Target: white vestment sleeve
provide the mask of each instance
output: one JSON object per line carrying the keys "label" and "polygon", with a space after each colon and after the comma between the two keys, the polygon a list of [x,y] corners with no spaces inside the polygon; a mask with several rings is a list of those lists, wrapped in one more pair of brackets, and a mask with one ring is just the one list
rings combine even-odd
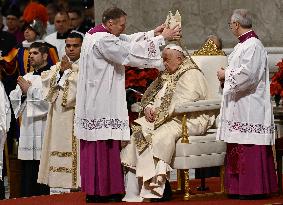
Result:
{"label": "white vestment sleeve", "polygon": [[45,101],[43,96],[43,92],[42,88],[34,87],[36,86],[32,86],[28,89],[27,96],[27,100],[26,98],[27,104],[27,117],[42,117],[46,115],[47,115],[49,105],[47,101]]}
{"label": "white vestment sleeve", "polygon": [[163,36],[159,36],[155,37],[142,41],[135,42],[130,42],[121,40],[113,35],[107,35],[99,41],[98,45],[95,45],[101,54],[108,60],[121,65],[126,65],[135,67],[150,68],[154,67],[158,68],[162,67],[163,63],[159,47],[165,44]]}
{"label": "white vestment sleeve", "polygon": [[130,42],[137,41],[135,42],[141,41],[148,40],[146,39],[153,38],[154,36],[154,30],[150,30],[152,31],[144,32],[140,32],[128,35],[122,34],[118,37],[122,40]]}
{"label": "white vestment sleeve", "polygon": [[264,69],[258,69],[260,68],[262,64],[262,60],[260,59],[264,59],[262,55],[262,49],[258,48],[258,45],[253,45],[246,50],[243,57],[242,56],[240,64],[242,66],[239,68],[231,68],[230,70],[228,66],[228,68],[225,72],[225,82],[223,92],[224,95],[226,95],[233,92],[238,92],[247,90],[252,89],[256,86],[264,72]]}
{"label": "white vestment sleeve", "polygon": [[26,106],[26,99],[22,104],[21,100],[22,92],[19,86],[20,85],[17,85],[15,90],[11,91],[10,95],[9,95],[11,102],[12,108],[14,112],[16,120],[20,115],[21,115]]}

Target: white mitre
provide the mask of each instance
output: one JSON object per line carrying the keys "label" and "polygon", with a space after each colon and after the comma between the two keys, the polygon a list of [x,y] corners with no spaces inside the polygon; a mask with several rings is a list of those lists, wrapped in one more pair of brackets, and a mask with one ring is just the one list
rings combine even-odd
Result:
{"label": "white mitre", "polygon": [[169,12],[166,19],[165,23],[166,27],[171,28],[169,29],[176,27],[174,26],[179,25],[180,29],[181,27],[181,16],[178,10],[177,10],[174,16],[170,10]]}

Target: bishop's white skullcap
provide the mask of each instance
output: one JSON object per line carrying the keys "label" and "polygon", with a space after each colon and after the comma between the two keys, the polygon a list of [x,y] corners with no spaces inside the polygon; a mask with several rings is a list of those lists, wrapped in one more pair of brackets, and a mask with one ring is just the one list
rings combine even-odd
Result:
{"label": "bishop's white skullcap", "polygon": [[184,54],[185,56],[186,54],[186,52],[181,48],[182,47],[176,44],[171,44],[173,43],[169,44],[163,49],[171,49],[176,50]]}

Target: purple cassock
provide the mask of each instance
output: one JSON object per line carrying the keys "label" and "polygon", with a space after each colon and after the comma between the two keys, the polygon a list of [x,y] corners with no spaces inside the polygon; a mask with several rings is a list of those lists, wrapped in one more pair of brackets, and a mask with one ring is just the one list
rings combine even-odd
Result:
{"label": "purple cassock", "polygon": [[[227,149],[225,163],[225,187],[228,193],[228,194],[245,195],[249,195],[268,194],[273,193],[278,191],[277,180],[274,160],[273,153],[271,145],[261,145],[243,144],[227,143]],[[241,43],[252,37],[258,38],[254,31],[251,31],[239,37],[240,44]]]}
{"label": "purple cassock", "polygon": [[246,195],[250,195],[267,194],[274,193],[278,191],[274,160],[273,155],[272,146],[268,145],[249,145],[228,143],[227,146],[225,174],[225,188],[229,194]]}
{"label": "purple cassock", "polygon": [[[107,196],[115,194],[121,194],[125,193],[124,182],[122,167],[120,157],[120,141],[113,140],[97,141],[92,141],[80,140],[80,163],[81,185],[82,191],[89,195],[103,196]],[[103,27],[102,23],[94,28],[90,29],[88,33],[92,34],[98,32],[109,32]]]}

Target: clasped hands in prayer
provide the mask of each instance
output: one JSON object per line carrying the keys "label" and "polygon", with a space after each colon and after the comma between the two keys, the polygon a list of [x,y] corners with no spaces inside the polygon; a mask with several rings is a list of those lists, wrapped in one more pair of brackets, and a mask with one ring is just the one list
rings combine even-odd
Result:
{"label": "clasped hands in prayer", "polygon": [[161,35],[167,40],[179,40],[181,37],[181,28],[177,25],[171,29],[166,27],[165,24],[163,24],[159,26],[154,29],[154,35],[156,36]]}
{"label": "clasped hands in prayer", "polygon": [[26,95],[29,88],[29,86],[30,88],[32,84],[29,80],[25,80],[22,76],[19,76],[17,80],[17,84],[20,86],[20,90],[21,89],[23,94]]}

